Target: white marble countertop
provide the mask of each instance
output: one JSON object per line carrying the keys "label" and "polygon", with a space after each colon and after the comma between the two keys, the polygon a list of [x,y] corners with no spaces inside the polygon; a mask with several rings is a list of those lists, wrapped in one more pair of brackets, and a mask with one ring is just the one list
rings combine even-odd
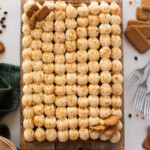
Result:
{"label": "white marble countertop", "polygon": [[[3,34],[0,34],[0,40],[3,41],[6,46],[6,52],[0,55],[0,62],[10,63],[16,65],[20,65],[20,16],[21,16],[20,12],[21,0],[0,0],[0,8],[2,8],[2,10],[0,10],[0,17],[2,16],[2,12],[6,10],[7,12],[8,10],[8,16],[6,22],[7,27],[4,31]],[[133,109],[133,100],[135,92],[136,91],[131,91],[130,93],[126,91],[125,90],[124,106],[125,114],[124,112],[125,124],[125,150],[141,150],[143,149],[141,145],[147,133],[147,126],[149,125],[150,121],[144,120],[143,121],[142,116],[139,112],[139,117],[136,117],[137,112]],[[132,71],[145,65],[150,59],[150,51],[149,51],[143,55],[139,54],[126,39],[124,36],[123,46],[124,44],[124,77],[126,82],[127,78]],[[14,144],[18,147],[20,147],[20,126],[19,128],[20,117],[19,106],[15,111],[5,116],[0,122],[6,123],[8,126],[11,132],[11,139]],[[129,0],[123,0],[123,25],[124,31],[127,25],[127,21],[131,19],[135,19],[136,17],[136,7],[141,5],[141,0],[133,0],[133,4],[131,5],[129,4]],[[134,56],[138,56],[138,61],[134,61]],[[132,118],[129,118],[128,115],[130,113],[132,114]]]}

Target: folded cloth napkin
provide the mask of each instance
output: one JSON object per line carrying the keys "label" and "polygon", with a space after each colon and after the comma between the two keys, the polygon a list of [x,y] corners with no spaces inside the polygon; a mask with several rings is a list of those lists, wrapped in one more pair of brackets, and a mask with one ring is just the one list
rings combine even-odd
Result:
{"label": "folded cloth napkin", "polygon": [[[0,119],[10,112],[11,112],[16,109],[19,104],[20,100],[20,68],[19,66],[9,65],[11,64],[0,63]],[[6,125],[0,124],[0,136],[3,136],[7,138],[10,138],[10,133],[8,127]]]}

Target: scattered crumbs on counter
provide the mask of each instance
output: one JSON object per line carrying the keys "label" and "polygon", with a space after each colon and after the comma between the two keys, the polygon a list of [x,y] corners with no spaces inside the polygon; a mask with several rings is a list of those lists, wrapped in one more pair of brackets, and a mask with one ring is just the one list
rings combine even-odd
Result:
{"label": "scattered crumbs on counter", "polygon": [[132,118],[132,114],[129,114],[128,117],[131,118]]}
{"label": "scattered crumbs on counter", "polygon": [[143,115],[142,119],[144,120],[145,118]]}
{"label": "scattered crumbs on counter", "polygon": [[129,3],[131,6],[133,2],[131,1],[129,1]]}
{"label": "scattered crumbs on counter", "polygon": [[138,60],[138,57],[136,56],[133,58],[136,60]]}
{"label": "scattered crumbs on counter", "polygon": [[6,24],[5,23],[6,19],[6,15],[9,13],[6,11],[5,12],[4,10],[3,15],[0,19],[1,29],[0,30],[0,34],[4,33],[3,32],[3,29],[6,28]]}
{"label": "scattered crumbs on counter", "polygon": [[136,114],[136,118],[137,117],[140,115]]}

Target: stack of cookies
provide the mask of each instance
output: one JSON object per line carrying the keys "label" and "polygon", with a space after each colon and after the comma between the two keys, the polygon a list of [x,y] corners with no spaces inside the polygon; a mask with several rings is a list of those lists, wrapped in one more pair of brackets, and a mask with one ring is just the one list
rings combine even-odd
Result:
{"label": "stack of cookies", "polygon": [[138,51],[139,52],[142,54],[148,51],[150,47],[150,44],[148,40],[150,39],[150,22],[146,22],[149,21],[150,17],[150,1],[148,0],[142,0],[142,8],[138,7],[137,8],[136,15],[138,20],[129,20],[127,30],[126,28],[125,35],[127,38],[133,45]]}
{"label": "stack of cookies", "polygon": [[[23,78],[24,85],[23,90],[24,94],[22,98],[24,120],[23,124],[24,128],[24,137],[26,141],[32,141],[35,139],[40,142],[45,140],[54,141],[58,138],[59,142],[65,142],[68,140],[88,140],[88,139],[105,141],[109,140],[113,143],[119,142],[121,138],[122,123],[120,119],[122,118],[122,113],[121,109],[122,105],[122,85],[123,81],[122,70],[122,52],[121,47],[122,43],[121,36],[121,27],[120,29],[121,19],[120,15],[121,13],[120,7],[115,1],[110,4],[103,1],[99,4],[96,2],[91,2],[89,6],[83,3],[77,8],[70,4],[67,5],[64,1],[58,1],[55,3],[52,1],[45,1],[43,5],[32,0],[28,0],[24,5],[24,13],[22,16],[23,25],[22,29],[24,36],[22,40],[23,50],[22,55],[24,59],[22,67],[24,73]],[[101,126],[98,130],[90,127],[94,127],[97,126]]]}

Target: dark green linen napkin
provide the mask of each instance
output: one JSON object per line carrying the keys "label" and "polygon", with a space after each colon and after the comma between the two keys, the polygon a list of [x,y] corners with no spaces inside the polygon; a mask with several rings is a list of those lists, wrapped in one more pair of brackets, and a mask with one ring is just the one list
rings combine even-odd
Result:
{"label": "dark green linen napkin", "polygon": [[[0,63],[0,119],[10,112],[11,112],[16,109],[19,104],[20,100],[20,68],[19,66],[9,65],[11,64]],[[10,138],[10,134],[9,130],[7,126],[3,124],[0,124],[0,136],[3,136],[9,139]]]}

